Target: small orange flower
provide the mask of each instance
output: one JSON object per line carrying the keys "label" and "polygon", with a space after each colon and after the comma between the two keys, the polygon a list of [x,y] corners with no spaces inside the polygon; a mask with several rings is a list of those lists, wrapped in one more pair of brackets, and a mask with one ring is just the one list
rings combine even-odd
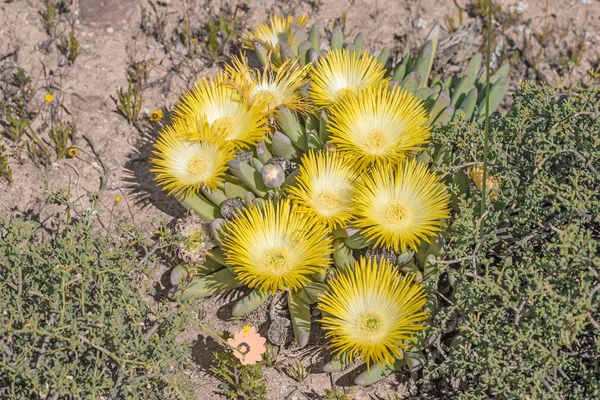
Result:
{"label": "small orange flower", "polygon": [[245,326],[244,328],[235,334],[233,338],[228,339],[228,343],[233,349],[233,353],[240,361],[242,365],[255,365],[257,362],[262,360],[262,355],[266,350],[265,346],[266,340],[257,333],[254,327]]}
{"label": "small orange flower", "polygon": [[51,103],[53,101],[53,97],[52,94],[48,93],[45,96],[45,101],[49,103]]}
{"label": "small orange flower", "polygon": [[77,156],[79,151],[78,150],[77,148],[73,147],[71,147],[68,151],[68,153],[69,157],[73,158]]}
{"label": "small orange flower", "polygon": [[149,116],[149,120],[152,122],[158,122],[162,120],[163,116],[162,110],[158,109],[156,109],[151,112]]}

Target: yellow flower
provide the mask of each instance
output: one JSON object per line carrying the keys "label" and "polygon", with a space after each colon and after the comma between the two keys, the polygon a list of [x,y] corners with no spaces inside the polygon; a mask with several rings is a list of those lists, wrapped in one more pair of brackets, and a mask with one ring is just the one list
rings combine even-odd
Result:
{"label": "yellow flower", "polygon": [[53,95],[49,93],[48,92],[45,96],[45,100],[47,103],[51,103],[53,100]]}
{"label": "yellow flower", "polygon": [[293,47],[301,42],[293,32],[292,23],[301,28],[305,26],[309,18],[305,15],[295,18],[291,16],[284,17],[277,15],[272,15],[270,19],[269,23],[262,22],[254,26],[251,31],[244,33],[241,37],[243,45],[246,49],[254,50],[254,43],[257,42],[264,46],[268,50],[273,52],[276,57],[279,57],[279,51],[280,43],[286,43]]}
{"label": "yellow flower", "polygon": [[328,226],[330,231],[345,225],[351,218],[353,214],[353,204],[351,199],[354,193],[354,188],[357,174],[337,152],[317,152],[311,151],[304,155],[300,164],[300,172],[296,179],[296,184],[288,189],[292,199],[297,206],[297,212]]}
{"label": "yellow flower", "polygon": [[328,126],[331,132],[330,141],[335,144],[337,149],[354,161],[357,169],[361,170],[379,163],[386,163],[399,161],[409,156],[415,151],[422,150],[422,146],[428,142],[430,132],[424,125],[427,120],[427,114],[422,102],[407,91],[397,86],[390,90],[386,85],[357,91],[356,96],[345,96],[332,108]]}
{"label": "yellow flower", "polygon": [[346,353],[351,361],[358,356],[362,357],[368,365],[374,363],[393,364],[396,358],[402,358],[409,342],[415,342],[414,334],[426,327],[421,323],[427,319],[427,313],[422,310],[426,302],[426,293],[421,284],[413,283],[413,276],[402,276],[387,259],[382,259],[379,263],[372,259],[367,260],[362,257],[354,263],[354,268],[348,268],[337,274],[329,284],[329,290],[319,299],[317,307],[326,314],[321,321],[327,337],[331,338],[330,348],[338,355]]}
{"label": "yellow flower", "polygon": [[271,200],[267,200],[261,205],[256,205],[244,210],[243,214],[229,222],[222,243],[226,261],[237,275],[236,279],[252,288],[258,288],[262,291],[274,293],[278,290],[289,289],[295,291],[304,287],[311,279],[310,275],[322,272],[330,265],[332,251],[331,240],[324,225],[314,224],[293,211],[293,205],[287,200],[281,200],[276,204]]}
{"label": "yellow flower", "polygon": [[449,217],[448,194],[444,185],[440,183],[436,174],[430,171],[426,165],[413,159],[395,165],[379,166],[372,170],[357,187],[354,200],[356,205],[356,215],[355,226],[362,229],[362,233],[366,238],[375,242],[375,246],[392,248],[396,251],[404,251],[408,248],[417,249],[422,239],[429,242],[429,238],[437,233],[444,224],[442,220]]}
{"label": "yellow flower", "polygon": [[217,138],[213,140],[189,140],[189,130],[179,122],[175,122],[172,126],[165,127],[161,132],[155,144],[155,149],[152,153],[157,157],[150,160],[155,165],[150,171],[156,173],[155,179],[171,194],[186,195],[192,192],[197,193],[203,185],[211,189],[216,188],[217,184],[223,181],[225,173],[228,168],[227,163],[235,158],[235,153],[232,147]]}
{"label": "yellow flower", "polygon": [[[496,200],[499,189],[500,190],[501,186],[498,180],[494,177],[490,175],[488,170],[486,178],[486,190],[489,195],[489,197],[492,202]],[[483,165],[477,165],[469,168],[469,175],[477,189],[481,191],[483,184]]]}
{"label": "yellow flower", "polygon": [[377,86],[388,82],[389,78],[384,78],[385,68],[376,58],[367,52],[361,55],[345,50],[332,50],[311,69],[311,76],[312,84],[310,90],[311,99],[318,107],[328,107],[338,102],[343,95],[356,93],[358,89]]}
{"label": "yellow flower", "polygon": [[78,150],[78,149],[74,147],[70,147],[68,151],[68,153],[69,157],[73,158],[77,156],[79,151]]}
{"label": "yellow flower", "polygon": [[280,67],[276,68],[270,63],[265,66],[262,73],[257,69],[253,69],[249,67],[245,58],[235,57],[231,65],[226,65],[225,67],[232,84],[246,100],[249,105],[256,107],[266,113],[273,114],[278,107],[285,107],[294,111],[306,111],[310,109],[310,105],[304,101],[299,91],[300,87],[306,82],[307,67],[302,68],[292,60],[285,61]]}
{"label": "yellow flower", "polygon": [[163,116],[162,110],[158,109],[154,109],[149,115],[149,120],[152,122],[158,122],[162,120]]}
{"label": "yellow flower", "polygon": [[174,120],[178,120],[189,130],[206,134],[205,125],[209,128],[208,136],[213,137],[220,136],[226,141],[231,143],[238,148],[248,147],[264,139],[268,131],[266,114],[259,109],[248,106],[239,92],[229,84],[225,82],[225,75],[221,73],[215,78],[201,79],[190,92],[186,93],[175,107]]}
{"label": "yellow flower", "polygon": [[115,198],[115,202],[118,203],[121,201],[121,197],[120,196],[116,196]]}

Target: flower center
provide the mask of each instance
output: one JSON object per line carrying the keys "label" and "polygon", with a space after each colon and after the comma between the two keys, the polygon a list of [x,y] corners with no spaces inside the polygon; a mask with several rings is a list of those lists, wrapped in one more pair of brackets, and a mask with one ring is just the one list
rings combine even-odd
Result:
{"label": "flower center", "polygon": [[339,197],[329,192],[325,192],[321,194],[316,198],[316,199],[319,205],[328,210],[334,209],[338,207],[340,203]]}
{"label": "flower center", "polygon": [[278,246],[272,248],[265,251],[262,257],[261,263],[264,270],[275,275],[281,275],[287,272],[290,268],[290,264],[287,253],[286,249]]}
{"label": "flower center", "polygon": [[388,223],[395,225],[403,223],[405,220],[407,215],[405,207],[397,203],[388,206],[385,213],[385,218]]}
{"label": "flower center", "polygon": [[195,175],[200,175],[204,173],[206,169],[207,165],[206,161],[203,158],[199,157],[194,157],[188,164],[188,170],[190,174]]}
{"label": "flower center", "polygon": [[338,99],[340,99],[345,96],[348,95],[356,95],[357,93],[357,87],[348,85],[338,90],[336,94],[337,94]]}
{"label": "flower center", "polygon": [[235,119],[231,116],[224,116],[215,120],[212,125],[216,132],[223,134],[228,140],[234,130],[235,124]]}
{"label": "flower center", "polygon": [[382,154],[387,150],[388,146],[388,136],[386,132],[379,129],[374,129],[367,133],[365,139],[365,143],[367,148],[369,152],[376,154]]}
{"label": "flower center", "polygon": [[255,93],[254,98],[258,101],[264,102],[265,107],[267,110],[271,110],[275,108],[282,103],[281,99],[277,92],[269,89],[262,89],[258,88],[260,89],[255,89]]}
{"label": "flower center", "polygon": [[236,348],[237,351],[244,356],[250,352],[250,348],[248,344],[244,342],[241,342]]}
{"label": "flower center", "polygon": [[377,312],[373,311],[362,311],[359,315],[357,321],[358,328],[361,334],[367,336],[375,335],[379,334],[383,326],[383,319],[381,314]]}

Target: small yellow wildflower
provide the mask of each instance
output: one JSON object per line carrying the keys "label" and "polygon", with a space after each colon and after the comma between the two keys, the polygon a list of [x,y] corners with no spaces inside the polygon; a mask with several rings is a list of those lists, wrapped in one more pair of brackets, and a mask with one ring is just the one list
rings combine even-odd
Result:
{"label": "small yellow wildflower", "polygon": [[120,196],[116,196],[115,198],[115,202],[118,203],[121,201],[121,197]]}
{"label": "small yellow wildflower", "polygon": [[149,120],[152,122],[158,122],[162,120],[163,116],[162,110],[158,109],[156,109],[152,111],[149,116]]}
{"label": "small yellow wildflower", "polygon": [[69,157],[73,158],[77,156],[79,151],[78,150],[77,148],[73,147],[71,147],[68,151],[68,153]]}
{"label": "small yellow wildflower", "polygon": [[53,101],[53,97],[52,94],[48,93],[45,96],[45,101],[49,103],[51,103]]}

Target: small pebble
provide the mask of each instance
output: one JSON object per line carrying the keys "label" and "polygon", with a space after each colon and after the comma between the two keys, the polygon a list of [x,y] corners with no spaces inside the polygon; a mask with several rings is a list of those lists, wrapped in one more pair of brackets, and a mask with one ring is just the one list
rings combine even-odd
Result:
{"label": "small pebble", "polygon": [[522,1],[517,4],[516,9],[517,14],[523,14],[529,7],[528,3]]}
{"label": "small pebble", "polygon": [[114,32],[114,28],[110,27],[109,26],[106,30],[107,33],[112,34]]}

